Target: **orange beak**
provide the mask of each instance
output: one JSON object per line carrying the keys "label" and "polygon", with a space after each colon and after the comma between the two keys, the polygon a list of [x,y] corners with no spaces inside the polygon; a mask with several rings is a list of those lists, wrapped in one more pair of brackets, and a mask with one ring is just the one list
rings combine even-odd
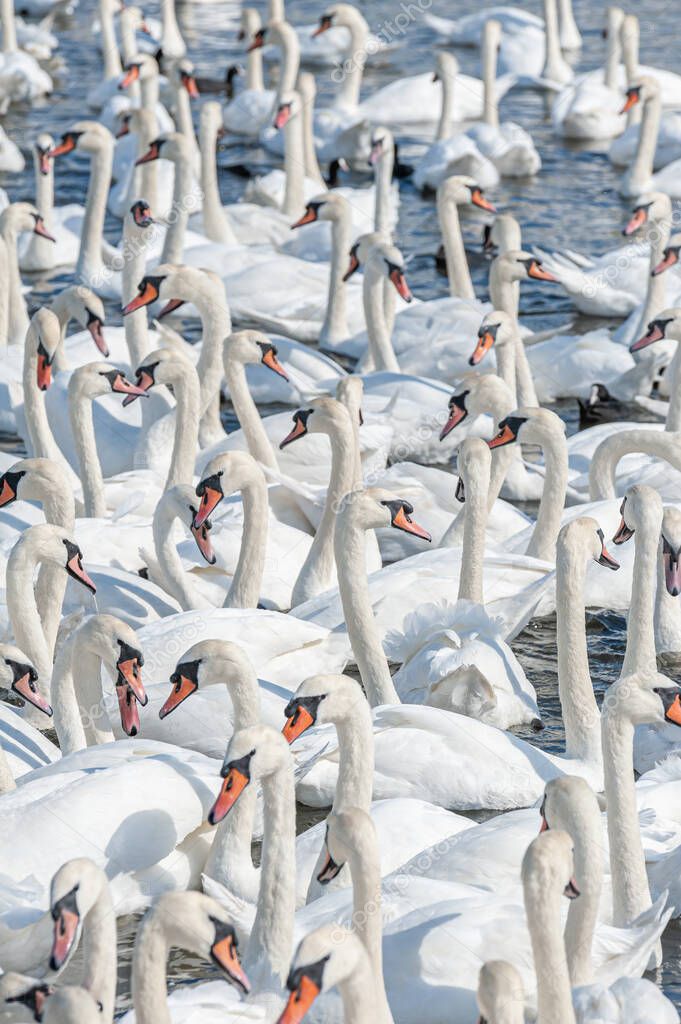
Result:
{"label": "orange beak", "polygon": [[149,150],[135,161],[135,167],[159,159],[160,155],[160,149],[157,142],[153,142],[150,146]]}
{"label": "orange beak", "polygon": [[623,516],[622,517],[619,526],[612,539],[614,544],[619,545],[628,541],[633,535],[634,531],[628,527]]}
{"label": "orange beak", "polygon": [[535,261],[533,261],[528,271],[528,276],[535,279],[540,280],[557,283],[558,279],[553,275],[544,269]]}
{"label": "orange beak", "polygon": [[39,352],[37,362],[37,385],[40,391],[45,391],[50,387],[52,380],[52,361],[46,353]]}
{"label": "orange beak", "polygon": [[0,491],[0,507],[4,507],[14,501],[17,497],[16,492],[13,490],[6,477],[2,476],[2,488]]}
{"label": "orange beak", "polygon": [[147,282],[143,292],[139,294],[124,307],[122,311],[123,316],[127,315],[137,310],[154,302],[158,297],[158,292],[151,282]]}
{"label": "orange beak", "polygon": [[78,555],[74,555],[66,564],[66,570],[72,578],[76,579],[88,588],[93,594],[96,593],[96,586],[83,567],[81,563]]}
{"label": "orange beak", "polygon": [[162,707],[159,712],[159,718],[163,719],[173,712],[174,710],[198,689],[198,684],[184,675],[179,675],[171,693]]}
{"label": "orange beak", "polygon": [[52,948],[50,962],[50,968],[55,971],[60,970],[67,960],[71,953],[78,934],[80,919],[78,914],[63,908],[54,923]]}
{"label": "orange beak", "polygon": [[127,684],[121,685],[116,684],[116,688],[122,727],[127,736],[133,737],[139,734],[141,728],[137,701],[133,692]]}
{"label": "orange beak", "polygon": [[466,418],[467,414],[467,410],[459,405],[453,404],[450,407],[450,414],[448,419],[441,431],[439,437],[440,441],[444,440],[448,435],[460,422]]}
{"label": "orange beak", "polygon": [[279,375],[288,382],[289,379],[283,367],[279,362],[273,349],[269,348],[264,354],[262,358],[262,363]]}
{"label": "orange beak", "polygon": [[480,189],[473,189],[471,196],[471,200],[472,204],[486,211],[495,213],[497,212],[495,206],[488,200],[484,197]]}
{"label": "orange beak", "polygon": [[208,564],[214,565],[217,560],[215,553],[210,540],[209,532],[211,525],[209,521],[205,521],[201,526],[196,527],[193,520],[190,525],[190,529],[201,555]]}
{"label": "orange beak", "polygon": [[118,87],[119,90],[125,90],[135,81],[139,80],[140,74],[140,70],[139,65],[132,65],[126,72]]}
{"label": "orange beak", "polygon": [[37,235],[53,242],[57,240],[51,235],[49,233],[46,228],[42,217],[38,216],[35,223],[34,232]]}
{"label": "orange beak", "polygon": [[224,496],[222,492],[214,488],[206,486],[201,497],[201,502],[199,510],[194,519],[193,525],[194,529],[200,528],[212,513]]}
{"label": "orange beak", "polygon": [[125,407],[133,403],[140,393],[145,394],[154,384],[154,377],[148,372],[143,370],[141,373],[138,371],[136,387],[136,391],[127,393],[122,404]]}
{"label": "orange beak", "polygon": [[655,267],[652,272],[652,276],[657,276],[665,271],[677,263],[679,259],[679,247],[677,246],[666,248],[664,258]]}
{"label": "orange beak", "polygon": [[282,104],[276,114],[274,121],[274,126],[278,131],[284,128],[288,122],[291,116],[291,108],[290,104]]}
{"label": "orange beak", "polygon": [[628,237],[634,233],[646,223],[647,219],[647,209],[640,207],[633,212],[633,214],[623,231],[623,234]]}
{"label": "orange beak", "polygon": [[47,176],[50,172],[50,157],[48,152],[39,152],[39,164],[40,172],[43,176]]}
{"label": "orange beak", "polygon": [[343,278],[344,282],[348,280],[360,267],[360,263],[355,252],[353,250],[350,254],[350,260],[348,268]]}
{"label": "orange beak", "polygon": [[303,436],[307,433],[306,425],[299,416],[295,421],[294,427],[290,432],[280,443],[279,447],[282,449],[295,440]]}
{"label": "orange beak", "polygon": [[392,520],[393,527],[421,538],[429,542],[432,540],[431,535],[423,528],[418,524],[412,521],[406,513],[404,508],[400,508]]}
{"label": "orange beak", "polygon": [[112,392],[121,393],[130,396],[138,397],[143,396],[148,397],[147,388],[130,382],[122,373],[118,373],[112,385]]}
{"label": "orange beak", "polygon": [[407,284],[406,279],[402,271],[397,268],[389,273],[389,278],[400,296],[408,303],[412,301],[412,294]]}
{"label": "orange beak", "polygon": [[478,365],[493,346],[495,340],[493,335],[487,331],[479,338],[475,349],[469,360],[469,363],[472,367]]}
{"label": "orange beak", "polygon": [[291,225],[291,229],[295,229],[310,223],[317,221],[317,213],[314,207],[308,207],[302,217],[297,221]]}
{"label": "orange beak", "polygon": [[208,820],[211,825],[217,825],[227,815],[249,783],[249,778],[234,768],[230,768],[222,784],[221,790],[208,816]]}
{"label": "orange beak", "polygon": [[226,936],[213,944],[211,951],[212,958],[225,973],[232,982],[239,987],[244,994],[249,994],[251,987],[249,980],[240,962],[232,936]]}
{"label": "orange beak", "polygon": [[302,1021],[320,992],[319,988],[308,976],[303,975],[297,989],[290,993],[286,1006],[278,1020],[277,1024],[298,1024]]}
{"label": "orange beak", "polygon": [[136,699],[143,707],[147,705],[148,699],[142,681],[142,669],[136,658],[131,658],[124,660],[119,660],[116,667],[118,671],[132,691]]}
{"label": "orange beak", "polygon": [[626,100],[620,112],[620,114],[626,113],[636,105],[640,100],[638,90],[633,90],[628,91]]}
{"label": "orange beak", "polygon": [[660,340],[664,340],[665,334],[655,322],[650,331],[645,335],[630,345],[630,352],[638,351],[645,348],[649,345]]}
{"label": "orange beak", "polygon": [[516,436],[508,425],[505,425],[503,429],[493,438],[487,442],[490,449],[494,449],[514,442],[516,440]]}
{"label": "orange beak", "polygon": [[69,136],[60,143],[49,151],[47,155],[50,158],[54,158],[68,153],[74,150],[76,146],[76,141],[73,136]]}
{"label": "orange beak", "polygon": [[51,705],[45,700],[38,689],[35,680],[31,678],[31,673],[27,672],[12,684],[12,689],[28,703],[29,703],[47,715],[51,717],[53,713]]}
{"label": "orange beak", "polygon": [[170,299],[158,314],[158,320],[170,314],[181,307],[186,301],[182,299]]}
{"label": "orange beak", "polygon": [[672,703],[665,713],[665,718],[669,721],[677,725],[681,725],[681,697],[677,695]]}
{"label": "orange beak", "polygon": [[315,723],[312,716],[305,708],[299,705],[293,715],[288,718],[282,732],[283,735],[289,744],[293,742]]}
{"label": "orange beak", "polygon": [[200,94],[197,84],[193,76],[189,75],[185,75],[183,78],[183,85],[191,99],[198,99]]}
{"label": "orange beak", "polygon": [[107,358],[110,354],[102,330],[102,323],[97,317],[91,317],[87,325],[87,329],[99,351]]}
{"label": "orange beak", "polygon": [[318,26],[312,34],[312,38],[316,37],[320,35],[329,30],[332,26],[332,18],[323,15]]}

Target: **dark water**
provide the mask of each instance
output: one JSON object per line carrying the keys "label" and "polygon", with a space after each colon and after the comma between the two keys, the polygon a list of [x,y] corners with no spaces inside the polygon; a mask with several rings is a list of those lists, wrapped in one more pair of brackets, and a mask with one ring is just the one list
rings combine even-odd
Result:
{"label": "dark water", "polygon": [[[523,227],[524,246],[568,246],[592,254],[619,245],[621,228],[630,206],[616,194],[616,176],[605,154],[578,148],[552,136],[543,95],[527,91],[510,93],[502,102],[502,116],[519,122],[532,133],[544,166],[536,181],[503,183],[490,193],[497,207],[513,211]],[[102,63],[90,31],[96,8],[95,0],[82,0],[74,15],[57,20],[56,28],[61,44],[57,63],[50,68],[57,91],[43,106],[28,110],[13,107],[2,123],[8,133],[26,149],[27,171],[21,175],[0,177],[12,200],[33,197],[32,163],[28,146],[39,131],[48,130],[56,136],[85,115],[83,96],[98,80]],[[432,67],[434,40],[418,12],[418,6],[375,0],[360,5],[374,32],[388,34],[395,15],[407,7],[416,14],[404,32],[392,34],[398,47],[370,61],[365,73],[366,93],[401,75],[426,71]],[[229,2],[179,5],[178,16],[189,50],[199,73],[220,77],[227,65],[243,59],[243,46],[237,40],[239,6]],[[422,199],[407,180],[401,182],[401,213],[395,241],[410,259],[408,275],[413,291],[423,299],[447,294],[446,281],[436,275],[433,256],[440,244],[434,203]],[[562,750],[563,736],[556,686],[555,620],[532,622],[513,644],[536,688],[547,729],[531,741],[552,750]],[[643,0],[635,7],[641,23],[641,62],[678,70],[678,7],[667,0]],[[624,649],[625,625],[621,616],[604,611],[588,617],[589,652],[595,689],[599,695],[617,677]],[[521,314],[537,331],[575,316],[568,299],[556,290],[530,282],[522,286]],[[595,67],[603,62],[606,47],[601,35],[607,5],[575,0],[575,12],[585,41],[579,69]],[[220,187],[225,201],[237,200],[244,180],[225,169],[232,164],[244,164],[253,170],[269,169],[272,159],[267,153],[235,144],[223,149]],[[657,980],[681,1008],[681,929],[673,923],[664,937],[665,960]],[[68,158],[59,162],[56,183],[56,203],[82,202],[86,184],[87,164]],[[129,969],[136,919],[119,921],[120,981],[119,1009],[129,1006]],[[478,221],[463,222],[477,296],[486,299],[488,265],[480,254]],[[213,968],[184,953],[172,953],[169,968],[172,985],[211,975]],[[323,11],[322,0],[287,0],[287,15],[294,24],[315,22]],[[69,283],[68,273],[61,272],[35,279],[29,302],[35,307],[52,291]],[[402,159],[412,160],[423,148],[417,137],[399,137]],[[318,73],[319,98],[322,102],[334,93],[330,69]],[[442,0],[421,0],[420,9],[452,17],[451,6]],[[462,71],[478,74],[476,51],[458,50]],[[577,427],[576,406],[563,402],[558,410],[572,433]],[[106,232],[112,242],[119,241],[120,223],[110,217]],[[0,438],[0,448],[21,452],[14,438]],[[109,321],[120,323],[116,306],[108,304]],[[311,824],[310,812],[300,812],[300,828]],[[540,13],[539,0],[521,5]],[[197,324],[187,323],[185,332],[195,337]],[[149,4],[144,13],[156,16],[157,4]],[[225,409],[228,429],[234,421]]]}

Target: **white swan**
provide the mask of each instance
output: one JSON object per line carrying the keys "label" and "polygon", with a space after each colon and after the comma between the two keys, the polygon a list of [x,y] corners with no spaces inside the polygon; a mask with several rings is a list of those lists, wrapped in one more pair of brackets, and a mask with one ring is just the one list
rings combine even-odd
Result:
{"label": "white swan", "polygon": [[225,128],[234,134],[256,136],[271,116],[275,95],[274,90],[265,90],[264,86],[262,64],[262,47],[252,45],[262,27],[260,13],[253,7],[243,7],[241,14],[241,25],[239,38],[250,41],[247,52],[245,85],[222,109],[222,117]]}
{"label": "white swan", "polygon": [[48,133],[40,133],[34,142],[33,151],[36,207],[40,210],[47,232],[54,235],[54,242],[39,236],[22,236],[19,241],[19,264],[21,269],[30,271],[50,269],[56,266],[76,263],[80,243],[80,229],[82,225],[82,208],[76,204],[68,204],[55,209],[54,198],[53,164],[48,154],[54,146],[54,139]]}
{"label": "white swan", "polygon": [[0,55],[0,104],[4,107],[11,102],[27,102],[31,105],[36,100],[53,92],[53,82],[48,73],[42,69],[35,58],[18,47],[13,0],[3,0],[0,10],[2,23],[2,51]]}
{"label": "white swan", "polygon": [[678,198],[681,194],[678,182],[678,161],[675,160],[653,173],[653,164],[661,114],[660,88],[656,80],[649,76],[644,76],[628,89],[623,111],[627,111],[636,104],[643,104],[643,113],[635,158],[620,180],[619,191],[623,196],[636,196],[642,193],[656,189],[664,192],[672,198]]}

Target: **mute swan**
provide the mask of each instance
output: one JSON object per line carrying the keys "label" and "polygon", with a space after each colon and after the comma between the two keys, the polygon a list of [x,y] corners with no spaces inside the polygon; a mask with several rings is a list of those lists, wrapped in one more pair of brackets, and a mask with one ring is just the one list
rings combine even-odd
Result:
{"label": "mute swan", "polygon": [[[23,720],[14,708],[3,702],[0,706],[0,731],[4,745],[4,756],[0,761],[0,793],[9,792],[15,788],[16,780],[36,769],[46,766],[58,759],[59,751],[39,731]],[[51,714],[51,708],[37,687],[37,672],[23,652],[19,648],[6,643],[0,643],[0,680],[3,688],[16,694],[23,704],[27,703],[46,715]]]}
{"label": "mute swan", "polygon": [[6,266],[3,266],[6,285],[6,306],[0,315],[0,329],[5,337],[5,344],[18,344],[25,337],[29,322],[19,269],[17,249],[18,235],[23,232],[32,232],[48,240],[53,241],[46,228],[37,208],[27,202],[10,203],[0,214],[0,236],[2,240]]}
{"label": "mute swan", "polygon": [[675,160],[653,173],[653,164],[661,114],[660,88],[656,80],[649,76],[645,76],[627,90],[626,101],[622,109],[624,113],[637,104],[643,104],[643,113],[635,158],[628,169],[623,175],[619,185],[620,195],[633,196],[656,189],[664,192],[672,198],[680,198],[681,192],[678,183],[678,161]]}
{"label": "mute swan", "polygon": [[658,654],[675,653],[681,652],[681,621],[679,617],[681,610],[676,599],[680,592],[678,575],[679,555],[681,548],[681,512],[672,505],[664,508],[661,536],[661,557],[658,562],[657,582],[655,604],[655,647]]}
{"label": "mute swan", "polygon": [[2,51],[0,55],[0,102],[4,105],[10,102],[16,102],[32,104],[37,99],[51,94],[54,88],[52,80],[48,73],[42,69],[35,58],[18,47],[13,0],[3,0],[0,10],[2,23]]}
{"label": "mute swan", "polygon": [[45,1002],[41,1019],[47,1024],[96,1024],[100,1019],[101,1012],[98,1004],[84,989],[71,986],[55,991]]}
{"label": "mute swan", "polygon": [[51,269],[56,266],[75,264],[80,244],[80,229],[82,225],[82,208],[73,203],[54,209],[53,163],[48,154],[54,147],[54,138],[46,133],[40,133],[33,144],[36,207],[40,210],[48,233],[55,233],[54,242],[39,236],[22,236],[19,241],[19,265],[21,269],[30,271]]}
{"label": "mute swan", "polygon": [[[222,117],[225,129],[235,134],[252,136],[257,134],[270,117],[274,102],[274,90],[265,90],[262,69],[262,47],[249,45],[247,50],[245,87],[237,92],[233,99],[222,108]],[[241,24],[239,39],[254,41],[262,27],[260,13],[253,7],[243,7],[241,13]]]}
{"label": "mute swan", "polygon": [[[538,30],[543,34],[544,24],[541,18],[521,8],[512,6],[494,6],[465,16],[454,21],[427,13],[423,16],[431,28],[439,34],[445,35],[451,42],[466,46],[477,46],[481,43],[484,25],[491,16],[500,22],[504,32],[516,37],[526,53],[531,48],[530,43],[532,39],[531,30]],[[561,0],[559,9],[560,13],[560,26],[559,41],[562,48],[568,50],[580,49],[582,42],[582,38],[574,18],[571,0]]]}
{"label": "mute swan", "polygon": [[4,129],[0,127],[0,170],[4,173],[19,173],[24,170],[25,162],[23,155],[17,145],[9,138]]}

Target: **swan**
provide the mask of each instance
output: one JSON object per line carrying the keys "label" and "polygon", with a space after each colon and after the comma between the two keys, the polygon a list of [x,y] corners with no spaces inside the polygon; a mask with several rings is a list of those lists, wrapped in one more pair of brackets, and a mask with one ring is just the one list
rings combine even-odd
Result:
{"label": "swan", "polygon": [[[4,747],[4,756],[0,764],[0,793],[9,792],[16,788],[18,780],[35,770],[55,762],[59,757],[58,749],[18,713],[18,709],[3,702],[0,706],[1,728]],[[37,687],[37,672],[25,654],[19,648],[3,642],[0,646],[0,674],[3,688],[14,693],[20,700],[23,707],[26,703],[46,716],[52,714],[52,709]]]}
{"label": "swan", "polygon": [[[222,118],[224,126],[229,132],[240,135],[256,136],[271,116],[275,95],[273,90],[265,90],[264,86],[262,64],[262,47],[249,45],[247,53],[245,87],[237,92],[233,99],[222,108]],[[239,37],[245,40],[255,40],[262,28],[262,22],[258,11],[251,7],[243,7],[241,13],[241,25]]]}
{"label": "swan", "polygon": [[497,54],[501,46],[502,30],[499,22],[491,19],[485,24],[482,49],[484,96],[483,121],[468,128],[466,133],[473,141],[482,155],[491,162],[502,177],[531,177],[541,170],[541,160],[530,134],[519,125],[510,121],[499,122],[498,102],[495,92],[495,85],[497,66]]}
{"label": "swan", "polygon": [[678,198],[681,194],[677,180],[678,166],[675,160],[653,173],[653,164],[661,114],[660,88],[656,80],[649,76],[644,76],[627,90],[623,113],[637,104],[643,104],[643,112],[635,158],[620,180],[619,191],[622,196],[635,196],[654,189],[662,191],[672,198]]}
{"label": "swan", "polygon": [[661,536],[661,557],[658,562],[657,584],[655,602],[655,647],[658,654],[677,653],[681,648],[681,622],[679,618],[679,604],[675,599],[678,595],[679,584],[677,572],[678,561],[677,554],[681,545],[679,510],[673,506],[664,506]]}
{"label": "swan", "polygon": [[[494,165],[480,152],[471,136],[464,132],[453,133],[451,107],[456,91],[456,82],[459,72],[458,62],[454,56],[444,51],[437,53],[435,78],[442,83],[442,99],[441,114],[436,133],[436,138],[424,155],[414,173],[413,182],[420,190],[435,189],[452,174],[461,173],[468,175],[484,188],[493,187],[499,183],[499,175]],[[485,96],[488,97],[488,84],[485,78]],[[494,76],[492,72],[492,89]]]}
{"label": "swan", "polygon": [[[484,25],[490,17],[499,21],[505,34],[516,36],[526,52],[531,48],[529,44],[532,39],[531,30],[540,30],[543,35],[544,23],[540,17],[519,7],[509,6],[494,6],[465,16],[454,21],[435,16],[428,12],[424,14],[425,20],[432,29],[457,45],[476,46],[481,44]],[[561,0],[559,8],[561,21],[559,39],[561,48],[568,50],[576,50],[582,46],[582,38],[574,18],[571,0]]]}
{"label": "swan", "polygon": [[0,128],[0,170],[4,173],[19,173],[24,170],[25,162],[23,155],[17,145],[13,142],[2,128]]}
{"label": "swan", "polygon": [[82,209],[75,204],[68,204],[55,209],[54,200],[53,164],[48,154],[54,146],[54,138],[45,132],[39,134],[33,146],[36,206],[40,210],[47,233],[55,232],[54,242],[39,236],[22,236],[19,241],[19,265],[22,270],[34,271],[51,269],[56,266],[75,265],[80,244],[80,229],[82,222]]}
{"label": "swan", "polygon": [[0,236],[4,245],[2,254],[5,283],[4,308],[0,314],[0,330],[4,338],[4,344],[18,344],[25,337],[29,322],[19,268],[17,246],[18,236],[23,232],[31,232],[52,242],[53,238],[47,230],[39,211],[30,203],[19,202],[9,204],[0,214]]}
{"label": "swan", "polygon": [[54,87],[50,75],[42,69],[35,58],[18,47],[13,0],[3,0],[0,10],[2,23],[2,51],[0,55],[0,103],[4,106],[11,102],[27,103],[32,106],[34,101],[52,93]]}

